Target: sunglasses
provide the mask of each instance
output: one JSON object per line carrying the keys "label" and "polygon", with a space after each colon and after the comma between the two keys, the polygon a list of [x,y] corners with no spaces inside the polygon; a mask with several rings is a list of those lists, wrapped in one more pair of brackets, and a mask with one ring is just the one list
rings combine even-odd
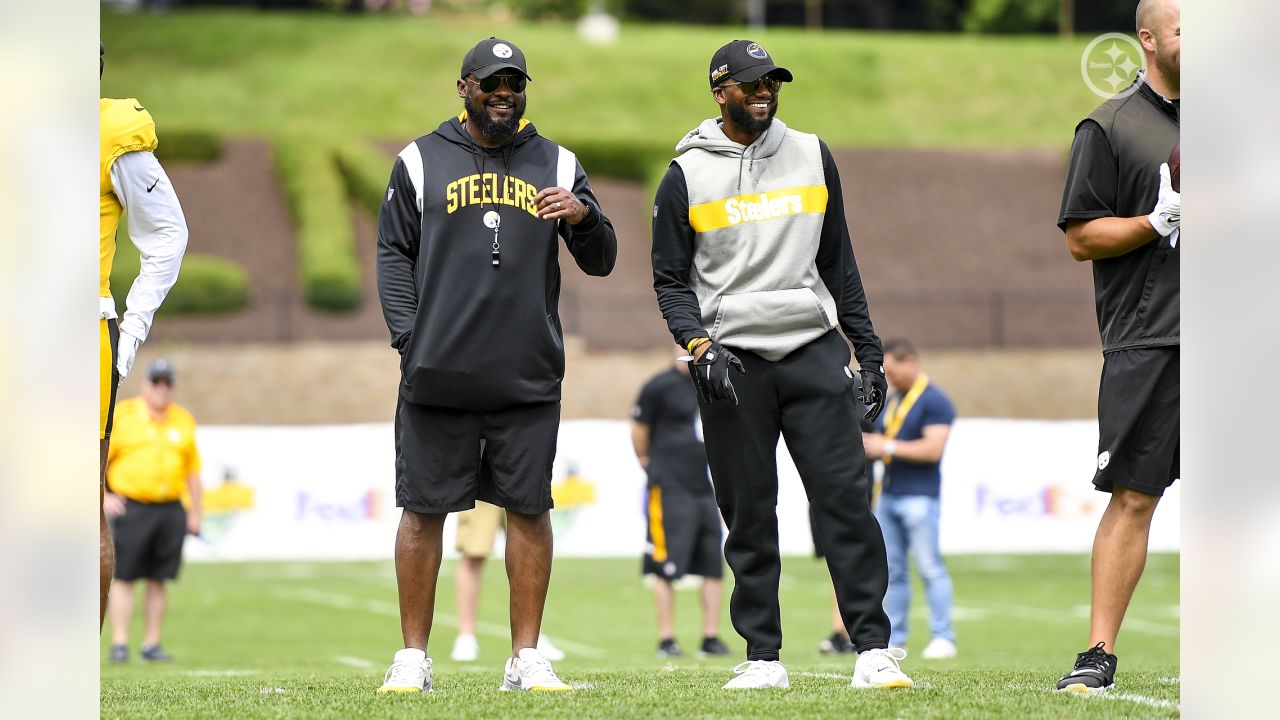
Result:
{"label": "sunglasses", "polygon": [[492,75],[480,80],[467,80],[478,86],[481,91],[487,94],[493,93],[497,91],[501,85],[505,84],[513,93],[523,93],[527,83],[527,78],[521,75]]}
{"label": "sunglasses", "polygon": [[784,81],[774,78],[764,77],[753,81],[743,82],[724,82],[721,86],[737,85],[745,95],[752,95],[756,93],[762,85],[774,94],[778,94]]}

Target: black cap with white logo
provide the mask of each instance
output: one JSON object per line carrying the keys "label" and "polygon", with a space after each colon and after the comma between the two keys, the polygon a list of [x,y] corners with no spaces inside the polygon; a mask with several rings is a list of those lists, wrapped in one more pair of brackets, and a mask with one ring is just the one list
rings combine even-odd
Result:
{"label": "black cap with white logo", "polygon": [[460,78],[464,78],[471,73],[478,79],[483,79],[502,69],[507,68],[516,70],[529,80],[533,80],[527,73],[525,56],[521,50],[512,43],[493,37],[480,42],[467,52],[462,62]]}
{"label": "black cap with white logo", "polygon": [[714,88],[725,80],[731,78],[738,81],[749,82],[771,73],[785,82],[790,82],[794,79],[790,71],[774,64],[771,57],[763,47],[754,41],[746,40],[735,40],[718,49],[711,59],[709,78],[710,86]]}

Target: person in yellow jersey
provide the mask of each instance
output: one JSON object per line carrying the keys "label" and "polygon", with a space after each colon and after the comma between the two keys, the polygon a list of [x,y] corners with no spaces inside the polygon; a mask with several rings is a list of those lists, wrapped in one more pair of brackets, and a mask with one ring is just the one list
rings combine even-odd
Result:
{"label": "person in yellow jersey", "polygon": [[[111,662],[125,662],[128,658],[128,630],[133,611],[135,581],[147,580],[145,603],[145,636],[139,651],[143,661],[158,662],[172,660],[159,643],[167,602],[165,583],[177,578],[185,536],[200,534],[203,494],[200,479],[200,459],[195,440],[196,423],[188,410],[173,402],[174,368],[163,358],[150,365],[141,396],[120,403],[116,413],[115,436],[108,456],[107,487],[104,504],[113,529],[116,559],[116,592],[111,595],[109,605],[112,627]],[[184,507],[182,497],[187,497],[190,507]]]}
{"label": "person in yellow jersey", "polygon": [[[146,339],[156,311],[177,279],[188,236],[186,222],[171,183],[154,155],[158,142],[154,122],[145,107],[134,98],[116,99],[100,98],[100,493],[105,479],[117,387],[130,373],[139,345]],[[116,234],[125,211],[129,218],[129,237],[140,252],[141,270],[128,293],[124,318],[119,320],[109,281],[116,248]],[[100,511],[100,627],[104,616],[115,564],[113,545],[105,514]],[[100,43],[100,73],[105,50]]]}

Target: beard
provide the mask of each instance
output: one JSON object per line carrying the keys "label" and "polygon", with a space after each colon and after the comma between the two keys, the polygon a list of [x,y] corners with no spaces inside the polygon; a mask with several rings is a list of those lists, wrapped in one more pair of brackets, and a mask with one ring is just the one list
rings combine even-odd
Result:
{"label": "beard", "polygon": [[1176,91],[1180,92],[1180,55],[1161,53],[1158,47],[1154,59],[1157,67],[1161,75],[1170,86]]}
{"label": "beard", "polygon": [[474,122],[484,136],[492,140],[503,140],[511,137],[515,134],[525,110],[526,103],[524,97],[514,97],[512,101],[514,108],[514,115],[508,120],[494,120],[482,106],[478,108],[473,105],[471,93],[467,92],[464,98],[464,105],[469,121]]}
{"label": "beard", "polygon": [[768,115],[763,119],[757,119],[750,114],[746,107],[745,102],[741,104],[727,103],[726,108],[731,120],[749,134],[763,133],[770,126],[777,109],[776,105],[770,108]]}

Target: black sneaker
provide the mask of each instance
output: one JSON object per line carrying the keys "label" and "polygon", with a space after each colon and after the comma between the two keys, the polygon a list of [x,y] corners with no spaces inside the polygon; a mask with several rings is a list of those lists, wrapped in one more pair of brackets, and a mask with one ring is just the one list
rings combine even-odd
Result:
{"label": "black sneaker", "polygon": [[129,657],[129,653],[127,645],[119,644],[121,645],[112,645],[109,654],[109,661],[112,663],[123,663],[128,661]]}
{"label": "black sneaker", "polygon": [[855,647],[848,639],[834,631],[831,636],[821,641],[818,647],[820,653],[825,655],[832,654],[847,654],[855,652]]}
{"label": "black sneaker", "polygon": [[705,656],[708,655],[717,656],[729,654],[729,650],[717,636],[705,637],[701,644],[700,653]]}
{"label": "black sneaker", "polygon": [[1099,642],[1097,645],[1084,652],[1078,654],[1073,671],[1057,682],[1057,690],[1078,693],[1091,693],[1104,692],[1114,687],[1114,678],[1118,662],[1117,655],[1106,653],[1103,642]]}
{"label": "black sneaker", "polygon": [[661,640],[657,652],[659,658],[671,658],[683,656],[683,652],[674,638]]}
{"label": "black sneaker", "polygon": [[157,644],[152,646],[144,646],[140,648],[140,656],[144,661],[151,662],[169,662],[174,659],[165,651],[161,645]]}

